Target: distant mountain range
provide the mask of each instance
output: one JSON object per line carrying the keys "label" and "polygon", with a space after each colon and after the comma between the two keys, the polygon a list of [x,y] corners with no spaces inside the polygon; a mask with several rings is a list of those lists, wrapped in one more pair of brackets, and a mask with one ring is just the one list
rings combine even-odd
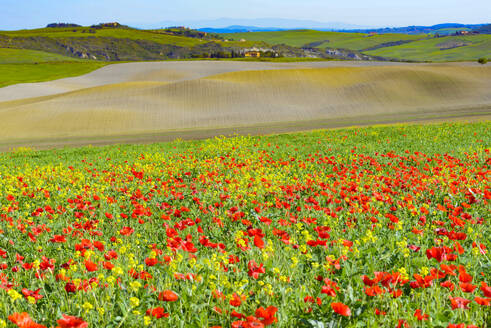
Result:
{"label": "distant mountain range", "polygon": [[[374,29],[350,29],[345,31],[348,32],[373,33],[392,33],[415,34],[426,34],[433,33],[439,30],[450,29],[465,29],[476,30],[486,25],[487,24],[470,24],[448,23],[444,23],[431,26],[418,26],[396,27],[390,27]],[[341,29],[337,31],[342,31]]]}
{"label": "distant mountain range", "polygon": [[340,22],[321,22],[309,20],[301,20],[274,18],[240,19],[230,18],[221,18],[210,20],[193,20],[171,21],[164,21],[153,24],[131,24],[141,28],[157,28],[173,26],[184,26],[205,31],[206,30],[217,33],[215,30],[223,29],[230,33],[229,27],[233,30],[247,31],[251,30],[258,31],[271,31],[307,28],[308,29],[326,30],[345,29],[356,29],[373,28],[373,26],[368,26],[358,25]]}
{"label": "distant mountain range", "polygon": [[429,26],[384,27],[365,26],[340,22],[322,22],[310,20],[298,20],[292,19],[270,18],[244,19],[228,18],[218,18],[220,19],[202,20],[163,21],[158,23],[148,24],[128,24],[141,28],[163,28],[173,26],[184,26],[202,31],[210,33],[231,33],[250,32],[275,31],[301,29],[310,29],[324,31],[358,32],[365,33],[397,33],[412,34],[435,33],[435,31],[443,29],[466,29],[475,30],[487,24],[472,24],[446,23]]}
{"label": "distant mountain range", "polygon": [[285,30],[285,29],[274,27],[263,27],[251,26],[231,25],[233,26],[229,26],[222,28],[214,28],[210,27],[200,28],[198,30],[203,32],[212,33],[234,33],[255,32],[259,32],[280,31]]}
{"label": "distant mountain range", "polygon": [[221,28],[216,28],[206,27],[197,29],[201,31],[211,33],[234,33],[255,32],[278,31],[296,29],[313,29],[323,31],[328,31],[360,33],[377,33],[381,34],[390,33],[415,34],[427,34],[436,33],[442,30],[449,29],[447,30],[458,29],[478,30],[489,25],[483,24],[469,24],[447,23],[430,26],[418,26],[396,27],[362,29],[344,28],[317,28],[302,26],[304,27],[292,28],[268,27],[233,25]]}

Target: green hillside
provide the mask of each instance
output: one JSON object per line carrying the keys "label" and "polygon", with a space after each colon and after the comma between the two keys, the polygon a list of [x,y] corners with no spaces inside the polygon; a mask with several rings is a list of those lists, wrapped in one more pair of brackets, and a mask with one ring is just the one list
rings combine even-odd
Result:
{"label": "green hillside", "polygon": [[4,87],[11,84],[38,82],[48,81],[57,79],[82,75],[102,67],[108,64],[107,62],[87,61],[73,61],[71,62],[48,62],[36,64],[0,64],[0,87]]}
{"label": "green hillside", "polygon": [[261,41],[225,41],[215,35],[211,35],[187,28],[152,30],[141,30],[118,25],[118,27],[55,27],[13,31],[0,31],[0,48],[12,48],[36,50],[83,59],[87,58],[108,61],[136,61],[195,58],[233,58],[232,53],[239,54],[241,49],[255,47],[268,48],[269,46]]}
{"label": "green hillside", "polygon": [[491,35],[480,34],[482,35],[452,36],[440,38],[433,38],[396,46],[383,48],[365,52],[367,55],[380,56],[388,58],[401,59],[419,61],[434,61],[438,62],[445,61],[454,61],[475,60],[481,57],[491,57]]}
{"label": "green hillside", "polygon": [[64,56],[57,54],[40,51],[23,49],[0,48],[0,64],[12,64],[35,63],[51,62],[70,61],[82,61],[75,58]]}
{"label": "green hillside", "polygon": [[10,31],[0,31],[0,34],[12,37],[47,37],[55,39],[76,38],[91,38],[89,37],[141,40],[153,42],[161,44],[183,47],[191,47],[206,43],[211,41],[220,44],[231,46],[247,47],[256,45],[260,45],[260,42],[224,42],[218,39],[202,39],[198,38],[174,35],[167,33],[163,30],[142,30],[130,28],[110,28],[106,27],[101,29],[96,29],[88,27],[76,27],[74,28],[43,28],[30,30]]}
{"label": "green hillside", "polygon": [[150,41],[162,44],[168,44],[185,47],[193,46],[202,43],[207,42],[196,38],[177,36],[161,33],[154,31],[141,30],[125,28],[111,28],[95,29],[87,27],[78,27],[76,28],[45,28],[29,30],[11,31],[0,31],[1,34],[13,37],[46,37],[58,39],[59,38],[77,38],[100,37],[108,37],[121,39],[142,40]]}
{"label": "green hillside", "polygon": [[25,49],[0,48],[0,87],[20,83],[39,82],[80,75],[85,74],[102,67],[109,63],[103,62],[84,60],[47,52]]}
{"label": "green hillside", "polygon": [[312,30],[291,30],[289,31],[261,32],[231,33],[220,35],[226,38],[236,40],[244,39],[248,41],[263,41],[270,44],[284,44],[296,47],[301,47],[307,45],[320,48],[340,48],[352,50],[362,50],[378,46],[387,43],[400,41],[405,42],[418,40],[426,38],[428,35],[384,34],[380,34],[372,35],[361,33],[328,32]]}
{"label": "green hillside", "polygon": [[[341,55],[333,55],[339,59],[352,59],[356,56],[367,59],[375,59],[422,61],[454,61],[475,60],[481,57],[489,57],[491,52],[491,35],[452,36],[437,38],[427,34],[412,35],[402,34],[377,34],[329,32],[310,30],[297,30],[270,32],[231,33],[218,36],[187,29],[169,30],[140,30],[122,26],[114,27],[62,27],[12,31],[0,31],[0,86],[18,83],[43,81],[84,74],[111,62],[202,58],[207,59],[211,58],[218,59],[244,57],[244,49],[255,47],[265,48],[281,58],[264,58],[265,53],[259,58],[238,58],[242,60],[259,60],[290,61],[292,57],[307,58],[333,58],[324,49],[344,49]],[[300,47],[316,48],[313,50],[304,50]],[[454,32],[447,29],[440,32]],[[360,57],[360,53],[368,56]]]}

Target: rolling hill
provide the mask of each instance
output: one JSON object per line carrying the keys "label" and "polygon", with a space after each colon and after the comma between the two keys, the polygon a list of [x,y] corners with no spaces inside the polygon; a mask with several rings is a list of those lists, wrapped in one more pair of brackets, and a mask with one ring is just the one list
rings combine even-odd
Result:
{"label": "rolling hill", "polygon": [[449,36],[447,37],[426,39],[395,46],[382,48],[365,52],[366,54],[388,58],[413,60],[414,61],[452,61],[475,60],[481,57],[489,57],[491,53],[491,35],[480,34],[480,35]]}
{"label": "rolling hill", "polygon": [[[194,61],[187,62],[134,63],[111,65],[85,76],[30,86],[31,95],[19,86],[11,86],[4,95],[9,96],[17,93],[25,98],[0,102],[0,138],[11,145],[33,141],[51,144],[62,142],[123,139],[131,140],[178,133],[185,136],[206,136],[213,131],[231,130],[238,128],[250,131],[270,131],[304,129],[340,124],[361,124],[365,122],[381,122],[481,115],[490,115],[490,67],[476,64],[448,64],[442,65],[375,63],[346,64],[342,62],[294,63],[267,63]],[[46,93],[31,94],[36,90],[42,91],[42,87],[49,87]],[[49,88],[59,88],[53,94]]]}
{"label": "rolling hill", "polygon": [[296,47],[311,47],[323,49],[345,49],[359,52],[366,55],[375,56],[379,59],[410,61],[432,61],[436,62],[455,61],[473,61],[479,58],[488,56],[491,52],[491,34],[461,35],[451,35],[440,37],[424,34],[401,34],[391,33],[374,35],[359,33],[326,32],[311,30],[291,30],[289,31],[255,32],[221,34],[222,36],[236,40],[243,39],[253,41],[262,41],[272,44],[284,44]]}
{"label": "rolling hill", "polygon": [[6,48],[0,48],[0,64],[18,64],[33,63],[56,62],[76,61],[80,62],[82,60],[74,58],[57,54],[40,51],[24,49]]}
{"label": "rolling hill", "polygon": [[426,35],[385,34],[379,35],[373,35],[358,33],[328,32],[313,30],[291,30],[287,31],[259,32],[233,33],[220,34],[224,37],[236,40],[243,39],[253,41],[263,41],[270,44],[284,44],[296,47],[308,46],[322,48],[340,48],[352,50],[361,50],[384,44],[391,42],[402,42],[418,40],[426,38]]}
{"label": "rolling hill", "polygon": [[[113,23],[93,26],[68,26],[55,24],[50,27],[30,30],[8,31],[0,31],[0,87],[16,83],[45,81],[84,74],[101,67],[110,62],[139,61],[153,61],[173,59],[220,58],[237,58],[244,61],[245,52],[259,49],[262,58],[246,58],[245,60],[292,61],[309,59],[337,59],[411,61],[457,61],[472,60],[489,55],[491,48],[491,35],[486,34],[459,36],[453,35],[437,38],[432,34],[411,34],[393,33],[377,34],[330,32],[311,30],[292,30],[269,32],[228,33],[217,35],[184,28],[170,28],[155,30],[141,30]],[[442,33],[456,27],[441,25],[438,30]]]}
{"label": "rolling hill", "polygon": [[45,28],[29,30],[11,31],[2,31],[1,34],[11,37],[28,37],[32,38],[39,37],[45,37],[54,39],[77,38],[94,38],[92,37],[103,38],[127,39],[134,40],[141,40],[153,42],[161,44],[172,45],[183,47],[191,47],[199,44],[205,41],[195,38],[185,37],[166,34],[153,30],[141,30],[130,28],[103,28],[99,29],[87,27],[71,27],[69,28]]}
{"label": "rolling hill", "polygon": [[141,30],[118,25],[117,26],[67,27],[56,27],[15,31],[0,31],[0,48],[14,48],[43,51],[76,58],[110,61],[131,61],[177,59],[188,58],[232,57],[232,53],[239,53],[242,49],[254,47],[268,47],[265,43],[260,41],[238,42],[225,42],[220,38],[209,36],[204,33],[196,34],[201,37],[183,35],[177,30]]}
{"label": "rolling hill", "polygon": [[107,62],[91,61],[40,51],[24,49],[0,48],[0,87],[2,87],[13,84],[31,82],[41,82],[66,77],[76,76],[88,73],[94,70],[105,66]]}

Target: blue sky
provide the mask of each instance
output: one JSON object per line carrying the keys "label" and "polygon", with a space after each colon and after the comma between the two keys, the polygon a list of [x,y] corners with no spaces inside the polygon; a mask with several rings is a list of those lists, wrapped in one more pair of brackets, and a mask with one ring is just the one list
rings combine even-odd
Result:
{"label": "blue sky", "polygon": [[224,17],[235,18],[263,18],[267,17],[308,20],[324,22],[341,22],[372,27],[389,26],[428,25],[446,22],[473,23],[485,23],[491,21],[491,0],[412,0],[408,1],[392,0],[238,0],[208,0],[204,1],[192,0],[142,0],[138,1],[132,0],[0,0],[0,29],[14,29],[40,27],[52,22],[72,22],[84,25],[109,21],[118,21],[125,24],[136,25],[150,25],[168,21],[178,21],[184,24],[198,20],[210,20]]}

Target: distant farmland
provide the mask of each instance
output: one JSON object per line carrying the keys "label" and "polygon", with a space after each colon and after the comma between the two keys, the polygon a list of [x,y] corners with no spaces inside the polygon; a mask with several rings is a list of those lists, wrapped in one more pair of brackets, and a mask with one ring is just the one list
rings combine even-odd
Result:
{"label": "distant farmland", "polygon": [[372,35],[361,33],[328,32],[312,30],[292,30],[288,31],[260,32],[233,33],[220,34],[224,37],[231,38],[235,40],[245,39],[251,41],[263,41],[272,44],[284,44],[297,47],[301,47],[306,45],[313,44],[317,47],[322,48],[340,48],[352,50],[362,50],[390,42],[405,41],[411,41],[423,39],[428,36],[424,34],[417,35],[397,34],[388,34]]}
{"label": "distant farmland", "polygon": [[481,57],[489,57],[491,53],[491,35],[487,34],[460,36],[449,36],[437,38],[432,35],[421,34],[413,35],[391,33],[371,35],[360,33],[327,32],[311,30],[293,30],[292,31],[254,32],[221,34],[221,35],[235,40],[244,39],[250,41],[262,41],[272,44],[285,44],[297,47],[310,46],[323,49],[328,48],[338,48],[359,51],[367,55],[382,57],[388,59],[410,61],[427,61],[436,62],[476,60]]}
{"label": "distant farmland", "polygon": [[365,53],[370,55],[386,57],[387,58],[412,60],[417,61],[447,61],[474,60],[483,57],[487,57],[491,56],[491,35],[470,35],[468,36],[452,36],[441,38],[434,38],[418,41],[396,46],[377,49],[372,51],[366,51]]}
{"label": "distant farmland", "polygon": [[[123,136],[129,141],[145,134],[158,134],[182,131],[179,135],[195,137],[208,136],[210,132],[241,127],[257,127],[252,133],[271,131],[272,125],[290,130],[328,126],[338,122],[343,125],[456,117],[489,116],[491,112],[491,67],[485,66],[456,64],[436,65],[354,65],[326,62],[286,64],[235,62],[167,62],[111,65],[86,76],[37,85],[40,97],[0,102],[0,137],[4,145],[29,144],[33,140],[43,140],[46,145],[58,143],[61,139],[80,138],[76,142],[88,143]],[[28,93],[20,85],[9,87],[3,96],[18,94],[28,98]],[[49,94],[57,86],[59,91]],[[201,130],[209,131],[200,135]]]}

